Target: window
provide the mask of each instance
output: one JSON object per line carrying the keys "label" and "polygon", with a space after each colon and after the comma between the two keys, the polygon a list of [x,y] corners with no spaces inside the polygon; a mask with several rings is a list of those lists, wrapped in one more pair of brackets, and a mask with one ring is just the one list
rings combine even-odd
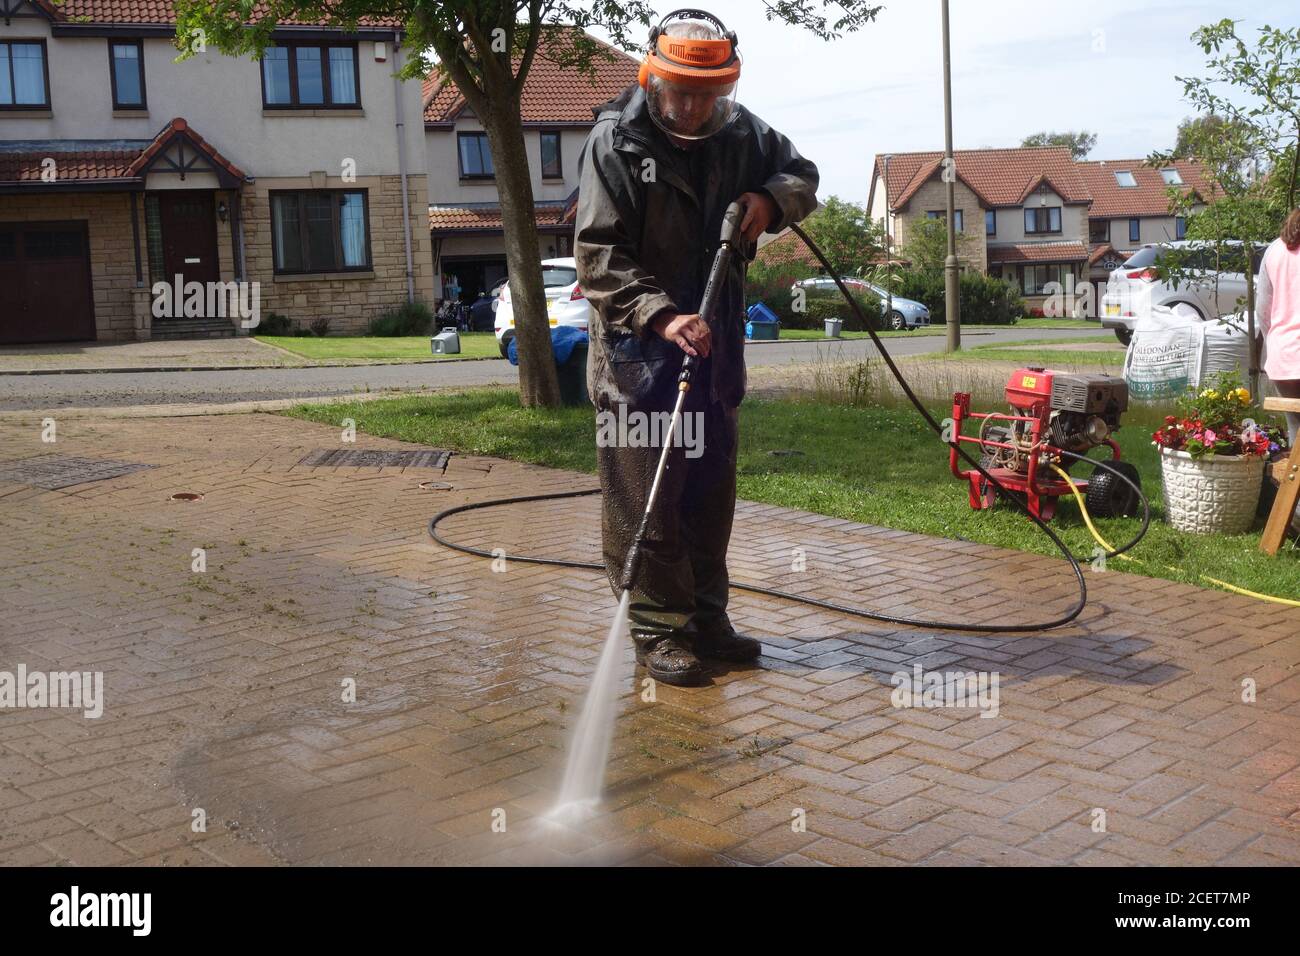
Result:
{"label": "window", "polygon": [[325,108],[355,108],[360,106],[358,83],[358,57],[356,45],[294,43],[277,45],[264,51],[262,63],[263,101],[266,108],[320,107]]}
{"label": "window", "polygon": [[[963,210],[957,209],[955,212],[955,232],[964,232]],[[946,213],[943,211],[928,211],[926,215],[928,219],[946,220]]]}
{"label": "window", "polygon": [[460,175],[461,179],[489,179],[494,177],[494,169],[486,132],[458,132],[458,144]]}
{"label": "window", "polygon": [[1046,265],[1026,265],[1022,267],[1022,281],[1023,295],[1044,295],[1044,287],[1049,283],[1059,283],[1063,288],[1067,285],[1066,280],[1072,273],[1071,267],[1067,264],[1050,264]]}
{"label": "window", "polygon": [[1089,219],[1089,239],[1090,243],[1105,243],[1109,242],[1110,230],[1110,221],[1107,219]]}
{"label": "window", "polygon": [[109,40],[109,48],[113,109],[146,109],[143,55],[143,40]]}
{"label": "window", "polygon": [[272,226],[275,272],[283,274],[335,272],[369,269],[371,265],[366,192],[362,190],[323,190],[317,191],[271,192]]}
{"label": "window", "polygon": [[985,223],[986,235],[991,236],[996,236],[996,214],[994,210],[987,210],[985,213]]}
{"label": "window", "polygon": [[551,265],[543,265],[542,270],[543,284],[545,289],[551,289],[569,286],[578,281],[576,268]]}
{"label": "window", "polygon": [[1060,233],[1062,229],[1061,224],[1061,207],[1039,207],[1024,209],[1026,234]]}
{"label": "window", "polygon": [[1132,172],[1128,171],[1116,171],[1114,175],[1120,188],[1136,188],[1137,184]]}
{"label": "window", "polygon": [[1172,186],[1183,185],[1183,181],[1178,170],[1171,168],[1167,168],[1160,171],[1163,180],[1166,185]]}
{"label": "window", "polygon": [[542,178],[547,179],[563,179],[561,155],[561,133],[557,131],[545,131],[540,134]]}
{"label": "window", "polygon": [[1176,240],[1183,240],[1186,236],[1186,218],[1180,216],[1175,218],[1175,236]]}
{"label": "window", "polygon": [[1132,217],[1129,221],[1129,242],[1140,242],[1140,219]]}
{"label": "window", "polygon": [[0,109],[49,109],[48,86],[48,74],[44,41],[26,42],[0,42]]}

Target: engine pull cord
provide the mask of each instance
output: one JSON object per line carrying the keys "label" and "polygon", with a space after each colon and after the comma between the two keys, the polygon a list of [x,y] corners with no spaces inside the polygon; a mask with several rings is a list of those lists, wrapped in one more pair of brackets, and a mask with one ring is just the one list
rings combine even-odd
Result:
{"label": "engine pull cord", "polygon": [[[936,621],[904,617],[749,584],[732,581],[731,588],[769,597],[793,601],[826,610],[889,624],[979,633],[1033,633],[1060,627],[1076,619],[1087,604],[1087,585],[1080,561],[1058,535],[960,446],[955,439],[945,442],[1042,531],[1069,563],[1078,588],[1078,599],[1068,611],[1046,622],[1021,624],[996,624]],[[916,396],[861,309],[816,243],[796,224],[792,229],[821,263],[867,332],[906,396],[932,430],[943,439],[944,430]],[[428,530],[433,540],[452,550],[478,557],[495,558],[500,554],[454,542],[440,535],[438,524],[456,514],[513,504],[556,500],[600,494],[599,488],[536,495],[515,496],[453,506],[438,513],[429,521]],[[1149,505],[1140,488],[1121,472],[1102,462],[1065,452],[1113,474],[1132,489],[1144,505],[1143,527],[1133,539],[1107,556],[1117,555],[1135,546],[1145,533],[1149,523]],[[604,564],[556,558],[510,555],[508,559],[520,562],[599,571],[605,571]]]}
{"label": "engine pull cord", "polygon": [[[1126,561],[1137,563],[1144,563],[1139,559],[1120,553],[1116,553],[1095,527],[1087,508],[1084,497],[1075,483],[1065,471],[1054,463],[1050,465],[1069,486],[1078,505],[1080,512],[1089,531],[1098,544],[1112,554]],[[1275,596],[1249,590],[1200,573],[1201,579],[1233,592],[1258,599],[1292,607],[1300,607],[1300,601]],[[1182,569],[1167,565],[1160,565],[1166,570],[1178,572]]]}

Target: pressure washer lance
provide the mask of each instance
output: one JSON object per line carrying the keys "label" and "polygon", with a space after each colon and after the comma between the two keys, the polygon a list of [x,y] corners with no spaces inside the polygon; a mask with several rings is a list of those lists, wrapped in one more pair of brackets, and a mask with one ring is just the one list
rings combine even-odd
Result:
{"label": "pressure washer lance", "polygon": [[[623,592],[631,592],[639,569],[643,542],[672,447],[671,437],[676,434],[696,363],[696,356],[686,354],[678,379],[678,390],[673,412],[665,435],[662,449],[643,515],[625,560],[620,587]],[[737,202],[731,202],[724,214],[719,246],[710,269],[698,314],[711,329],[711,318],[725,281],[726,270],[734,250],[733,244],[743,213],[743,207]]]}

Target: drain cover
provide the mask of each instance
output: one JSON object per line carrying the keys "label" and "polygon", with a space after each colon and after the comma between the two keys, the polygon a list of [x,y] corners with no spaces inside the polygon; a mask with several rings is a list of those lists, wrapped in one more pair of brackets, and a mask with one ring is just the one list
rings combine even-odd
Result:
{"label": "drain cover", "polygon": [[0,464],[0,480],[21,483],[49,490],[54,490],[81,484],[114,478],[154,466],[147,464],[56,455],[44,455]]}
{"label": "drain cover", "polygon": [[312,467],[419,467],[445,470],[451,455],[450,451],[440,450],[418,451],[316,449],[300,460],[299,464]]}

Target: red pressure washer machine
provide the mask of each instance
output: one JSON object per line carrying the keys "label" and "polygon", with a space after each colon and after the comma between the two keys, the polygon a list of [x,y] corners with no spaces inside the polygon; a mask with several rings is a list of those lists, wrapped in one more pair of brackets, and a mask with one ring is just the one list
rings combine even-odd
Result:
{"label": "red pressure washer machine", "polygon": [[[954,393],[951,439],[980,445],[980,465],[1026,505],[1031,513],[1044,521],[1053,518],[1058,497],[1073,494],[1068,484],[1050,468],[1053,463],[1066,472],[1076,460],[1060,454],[1062,450],[1081,455],[1100,445],[1110,446],[1111,460],[1107,464],[1128,476],[1135,486],[1141,486],[1138,472],[1130,462],[1122,462],[1120,448],[1111,436],[1120,426],[1120,416],[1128,407],[1128,389],[1124,378],[1062,372],[1030,366],[1013,372],[1005,390],[1012,414],[970,412],[970,393]],[[1129,516],[1138,513],[1139,500],[1133,489],[1114,474],[1097,467],[1088,480],[1073,480],[1085,497],[1086,508],[1093,517]],[[956,448],[950,449],[950,469],[955,477],[969,482],[969,504],[979,511],[994,506],[998,490],[975,469],[962,470]],[[968,418],[979,422],[978,436],[962,435],[962,428]]]}

